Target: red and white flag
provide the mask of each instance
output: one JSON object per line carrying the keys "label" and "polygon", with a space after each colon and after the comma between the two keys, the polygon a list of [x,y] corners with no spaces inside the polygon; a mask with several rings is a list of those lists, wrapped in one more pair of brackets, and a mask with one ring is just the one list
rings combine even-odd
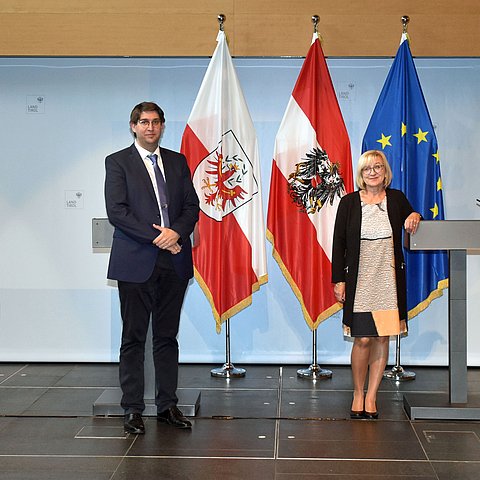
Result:
{"label": "red and white flag", "polygon": [[220,30],[217,37],[217,46],[210,62],[183,134],[181,150],[187,157],[200,203],[201,210],[197,231],[198,236],[193,251],[195,276],[211,305],[218,331],[225,320],[252,303],[252,295],[267,279],[265,243],[265,230],[262,206],[259,155],[255,131],[231,57],[224,32]]}
{"label": "red and white flag", "polygon": [[331,282],[331,258],[334,224],[339,200],[345,193],[353,191],[353,181],[350,143],[318,36],[314,34],[313,41],[301,70],[276,137],[271,179],[267,224],[267,237],[273,246],[273,255],[300,303],[306,321],[312,330],[318,327],[319,323],[339,310],[342,306],[336,302]]}

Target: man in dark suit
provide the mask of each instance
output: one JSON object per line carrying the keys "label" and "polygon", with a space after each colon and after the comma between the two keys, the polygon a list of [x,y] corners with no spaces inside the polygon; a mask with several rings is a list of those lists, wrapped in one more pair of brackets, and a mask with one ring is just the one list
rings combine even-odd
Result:
{"label": "man in dark suit", "polygon": [[140,434],[145,431],[142,415],[144,408],[144,360],[146,336],[151,316],[152,323],[156,394],[157,420],[181,428],[191,428],[191,423],[177,407],[178,347],[177,338],[181,308],[189,279],[193,276],[193,269],[190,236],[198,219],[199,203],[185,158],[182,154],[158,147],[165,125],[164,113],[154,102],[142,102],[131,111],[130,128],[135,138],[134,145],[106,157],[105,200],[109,221],[115,227],[107,278],[117,280],[123,325],[121,342],[119,375],[122,394],[121,404],[125,412],[124,427],[126,432]]}

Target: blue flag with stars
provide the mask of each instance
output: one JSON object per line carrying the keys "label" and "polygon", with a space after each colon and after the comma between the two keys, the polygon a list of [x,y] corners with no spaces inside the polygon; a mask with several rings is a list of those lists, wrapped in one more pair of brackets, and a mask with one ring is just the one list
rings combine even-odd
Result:
{"label": "blue flag with stars", "polygon": [[[362,152],[369,150],[382,150],[389,162],[393,173],[391,187],[403,191],[416,211],[421,214],[424,220],[444,220],[444,211],[438,147],[437,140],[420,84],[409,46],[408,38],[405,33],[380,95],[363,139]],[[446,251],[413,251],[405,250],[407,281],[407,297],[408,317],[412,318],[426,308],[433,299],[442,295],[442,290],[448,287],[448,260]]]}

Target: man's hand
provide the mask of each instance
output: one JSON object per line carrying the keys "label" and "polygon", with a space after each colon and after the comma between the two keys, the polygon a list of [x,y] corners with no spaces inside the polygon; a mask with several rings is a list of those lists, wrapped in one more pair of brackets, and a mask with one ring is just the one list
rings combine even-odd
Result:
{"label": "man's hand", "polygon": [[172,229],[155,224],[152,226],[161,233],[154,239],[152,243],[160,249],[164,249],[169,251],[173,254],[177,254],[181,251],[181,247],[178,243],[178,239],[180,238],[179,234]]}
{"label": "man's hand", "polygon": [[181,246],[177,243],[171,247],[167,248],[167,249],[170,253],[175,254],[179,253],[181,250]]}

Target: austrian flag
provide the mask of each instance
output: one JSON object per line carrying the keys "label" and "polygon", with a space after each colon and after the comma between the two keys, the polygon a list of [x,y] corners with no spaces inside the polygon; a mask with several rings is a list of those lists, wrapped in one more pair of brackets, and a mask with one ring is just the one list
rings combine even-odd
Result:
{"label": "austrian flag", "polygon": [[209,301],[219,332],[222,322],[252,303],[252,293],[267,281],[264,222],[262,208],[260,172],[258,149],[254,128],[229,51],[224,32],[219,30],[217,39],[218,43],[207,70],[183,134],[181,150],[188,160],[201,208],[193,254],[195,277]]}
{"label": "austrian flag", "polygon": [[344,194],[353,191],[352,161],[349,139],[318,37],[314,34],[313,41],[301,70],[276,137],[271,179],[267,224],[267,236],[273,246],[273,255],[301,304],[304,317],[311,329],[317,328],[320,322],[337,312],[342,306],[335,301],[331,280],[331,258],[333,231],[338,203]]}

